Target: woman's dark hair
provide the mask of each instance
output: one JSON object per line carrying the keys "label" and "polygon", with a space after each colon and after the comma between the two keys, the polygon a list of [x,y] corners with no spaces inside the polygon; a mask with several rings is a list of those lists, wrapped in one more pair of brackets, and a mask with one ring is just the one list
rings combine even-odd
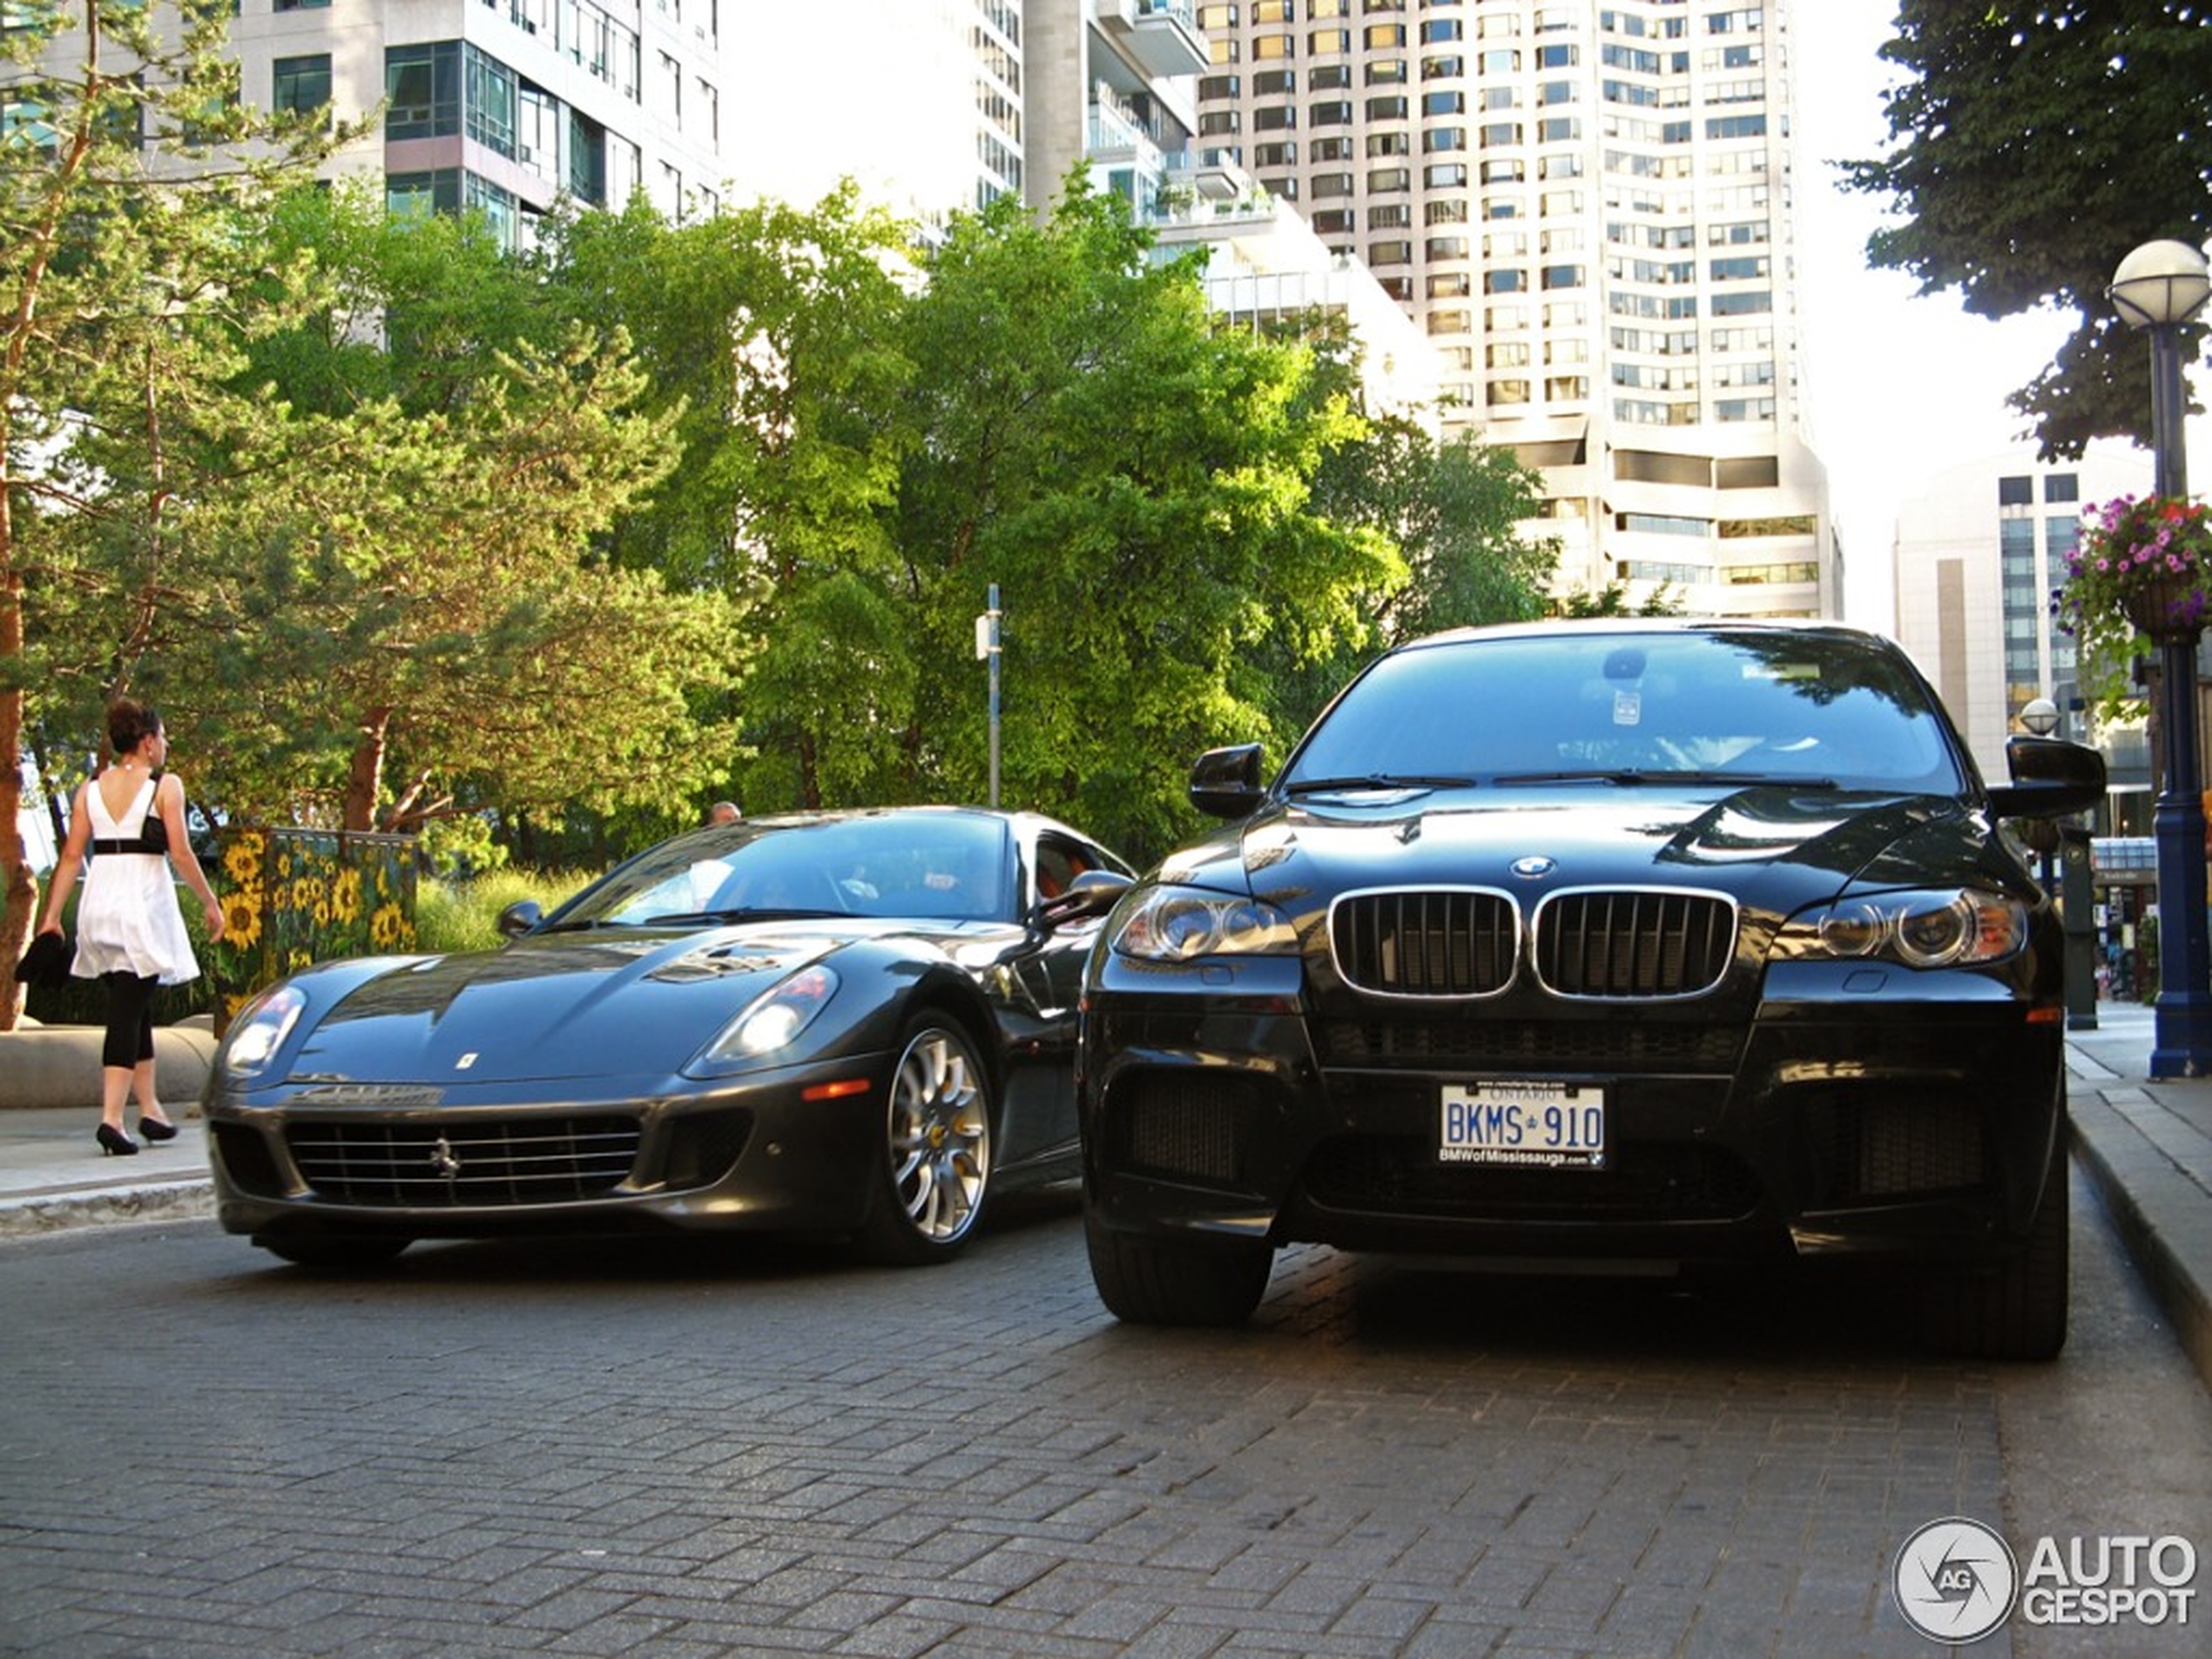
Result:
{"label": "woman's dark hair", "polygon": [[127,698],[118,698],[108,706],[108,732],[112,752],[120,755],[134,750],[141,742],[162,731],[162,722],[156,710]]}

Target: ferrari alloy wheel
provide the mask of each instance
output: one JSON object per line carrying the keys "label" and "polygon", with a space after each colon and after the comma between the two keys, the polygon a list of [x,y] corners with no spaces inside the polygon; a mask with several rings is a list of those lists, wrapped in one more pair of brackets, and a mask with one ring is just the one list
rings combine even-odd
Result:
{"label": "ferrari alloy wheel", "polygon": [[992,1167],[990,1079],[966,1035],[949,1020],[924,1014],[910,1023],[892,1078],[887,1116],[885,1180],[869,1229],[869,1242],[881,1257],[901,1262],[923,1263],[948,1258],[964,1243],[982,1211]]}

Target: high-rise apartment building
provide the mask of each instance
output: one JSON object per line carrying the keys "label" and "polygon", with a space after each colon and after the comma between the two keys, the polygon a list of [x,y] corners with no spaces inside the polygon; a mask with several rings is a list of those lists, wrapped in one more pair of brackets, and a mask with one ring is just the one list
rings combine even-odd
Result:
{"label": "high-rise apartment building", "polygon": [[1633,597],[1665,587],[1693,612],[1831,615],[1840,608],[1828,523],[1825,472],[1805,440],[1793,230],[1789,10],[1784,0],[1200,0],[1212,64],[1199,86],[1199,142],[1224,146],[1274,195],[1295,202],[1330,246],[1367,265],[1444,354],[1450,410],[1541,470],[1568,586],[1624,583]]}
{"label": "high-rise apartment building", "polygon": [[619,209],[638,190],[675,219],[715,212],[720,203],[724,84],[719,11],[727,0],[244,0],[231,29],[246,98],[266,107],[310,109],[327,104],[349,119],[384,104],[381,133],[339,166],[382,172],[389,200],[444,210],[479,207],[517,238],[563,193],[586,205]]}
{"label": "high-rise apartment building", "polygon": [[[618,209],[640,191],[672,218],[716,212],[725,179],[724,0],[240,0],[230,29],[243,98],[264,109],[308,111],[327,108],[350,121],[383,106],[377,131],[334,159],[329,172],[381,173],[392,204],[442,209],[480,208],[515,241],[526,238],[529,222],[564,195],[586,205]],[[35,95],[0,71],[0,125],[37,131]],[[57,67],[84,48],[81,30],[64,30],[49,51]],[[0,27],[26,25],[39,11],[38,0],[11,0]]]}
{"label": "high-rise apartment building", "polygon": [[[2144,453],[2100,444],[2077,461],[2045,464],[2029,448],[1978,459],[1945,471],[1901,506],[1893,552],[1896,635],[1938,688],[1986,777],[2006,778],[2005,741],[2020,730],[2020,711],[2036,698],[2048,698],[2072,716],[2076,684],[2074,644],[2050,614],[2050,597],[2064,581],[2066,556],[2077,547],[2080,516],[2088,507],[2148,489],[2151,466]],[[2123,733],[2099,732],[2112,765],[2115,790],[2146,789],[2139,745]],[[2078,718],[2067,733],[2085,740],[2092,733]]]}
{"label": "high-rise apartment building", "polygon": [[761,4],[753,0],[724,0],[731,102],[723,164],[734,196],[811,203],[849,177],[868,199],[931,226],[954,209],[980,209],[1002,196],[1023,197],[1035,172],[1028,158],[1028,37],[1024,0],[811,0],[806,4]]}

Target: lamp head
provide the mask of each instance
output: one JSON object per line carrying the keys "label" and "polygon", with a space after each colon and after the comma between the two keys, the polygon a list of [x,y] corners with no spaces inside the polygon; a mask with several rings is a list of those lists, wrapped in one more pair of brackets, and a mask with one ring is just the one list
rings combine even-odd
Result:
{"label": "lamp head", "polygon": [[2107,293],[2119,315],[2133,328],[2175,326],[2191,321],[2212,297],[2212,278],[2202,251],[2178,240],[2158,240],[2138,246],[2122,260]]}

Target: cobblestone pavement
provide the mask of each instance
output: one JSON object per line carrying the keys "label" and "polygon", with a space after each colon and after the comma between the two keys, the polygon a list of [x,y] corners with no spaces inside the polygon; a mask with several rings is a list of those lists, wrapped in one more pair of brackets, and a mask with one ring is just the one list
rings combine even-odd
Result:
{"label": "cobblestone pavement", "polygon": [[[1985,1368],[1923,1361],[1903,1345],[1878,1299],[1421,1273],[1312,1249],[1279,1263],[1268,1304],[1248,1330],[1199,1334],[1121,1327],[1101,1311],[1069,1202],[1031,1204],[947,1269],[883,1271],[807,1252],[748,1247],[421,1246],[381,1275],[331,1279],[287,1268],[194,1219],[0,1243],[0,1653],[62,1659],[503,1655],[1141,1656],[1920,1655],[1936,1652],[1892,1607],[1889,1566],[1912,1528],[1954,1514],[2015,1529],[2183,1534],[2212,1546],[2212,1406],[2076,1179],[2079,1298],[2074,1343],[2058,1366]],[[2194,1654],[2193,1631],[2035,1631],[2013,1624],[1973,1649],[1979,1656]]]}

